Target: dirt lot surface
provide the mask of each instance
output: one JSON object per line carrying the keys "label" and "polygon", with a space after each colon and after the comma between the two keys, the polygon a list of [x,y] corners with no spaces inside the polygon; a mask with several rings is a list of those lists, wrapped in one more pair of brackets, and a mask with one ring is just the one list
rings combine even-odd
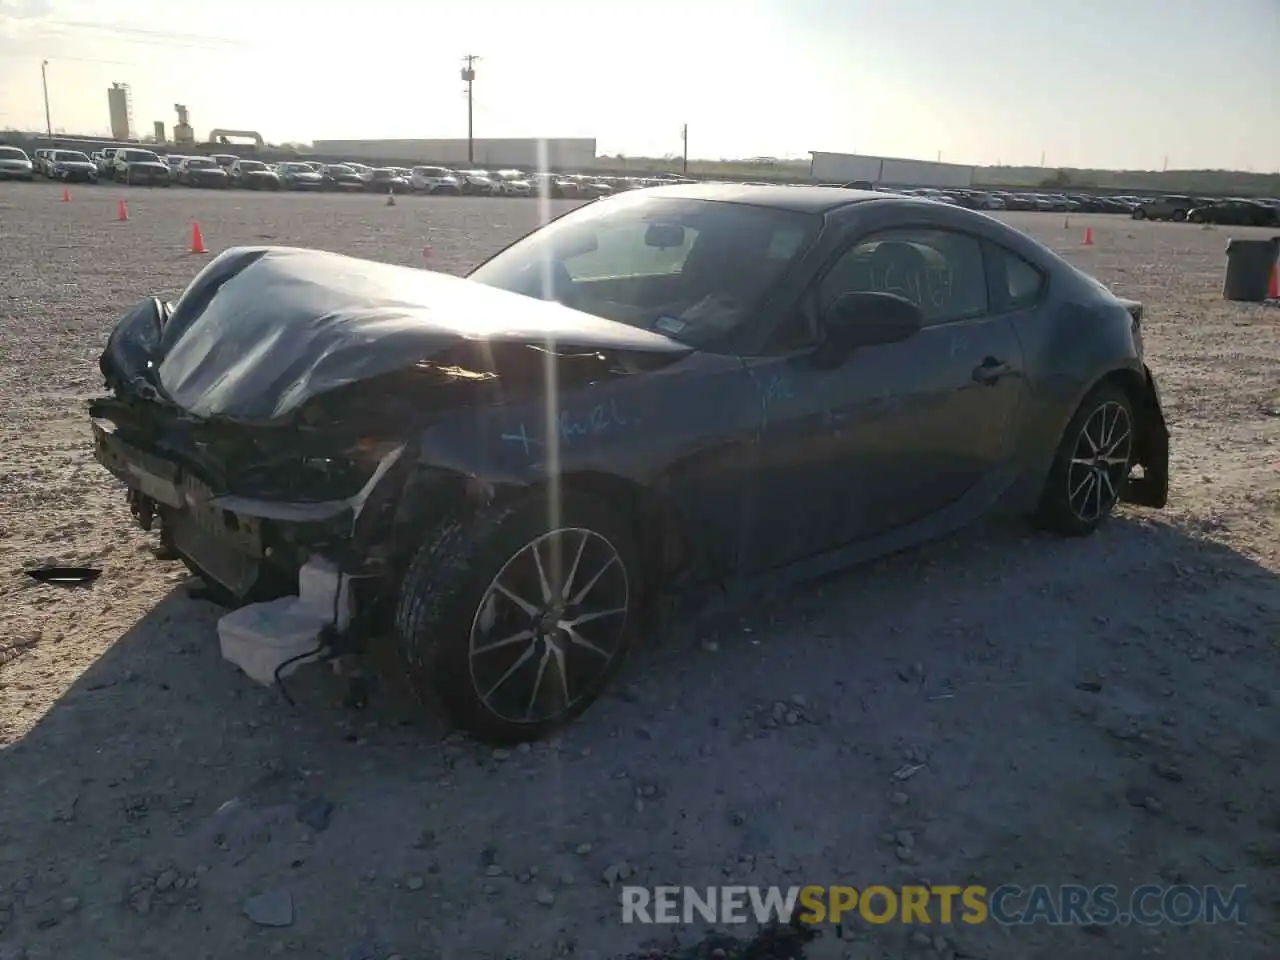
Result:
{"label": "dirt lot surface", "polygon": [[[504,753],[459,740],[384,698],[365,714],[341,710],[331,678],[316,667],[294,679],[295,709],[221,660],[214,628],[219,608],[185,596],[182,567],[153,557],[154,539],[131,526],[121,488],[92,460],[84,401],[100,391],[96,361],[113,321],[146,294],[176,295],[205,260],[186,253],[196,219],[211,250],[262,242],[307,245],[410,264],[460,271],[537,224],[536,202],[368,198],[75,187],[70,204],[50,185],[0,185],[0,959],[319,958],[621,957],[656,939],[693,943],[704,930],[622,926],[614,877],[641,884],[978,883],[1248,885],[1248,925],[915,928],[850,923],[803,948],[810,960],[939,957],[1011,960],[1157,956],[1239,960],[1280,956],[1280,587],[1280,308],[1226,304],[1220,297],[1224,241],[1247,232],[1039,213],[1009,217],[1148,308],[1148,345],[1173,428],[1173,491],[1165,512],[1126,511],[1096,537],[1068,543],[1000,524],[876,563],[733,619],[694,623],[644,650],[618,688],[558,741]],[[37,585],[22,571],[43,562],[99,565],[105,572],[92,590]],[[129,222],[115,223],[118,197],[128,198]]]}

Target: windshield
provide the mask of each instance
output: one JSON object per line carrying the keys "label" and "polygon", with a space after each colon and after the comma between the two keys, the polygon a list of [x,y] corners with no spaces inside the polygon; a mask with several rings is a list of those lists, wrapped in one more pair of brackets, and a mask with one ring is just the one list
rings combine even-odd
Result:
{"label": "windshield", "polygon": [[213,160],[202,158],[193,158],[186,161],[188,168],[203,169],[214,168],[218,166]]}
{"label": "windshield", "polygon": [[822,225],[819,217],[794,211],[712,201],[630,196],[582,207],[520,241],[475,270],[469,279],[528,296],[558,301],[574,309],[663,334],[694,346],[703,346],[746,323],[777,280],[808,249]]}
{"label": "windshield", "polygon": [[355,171],[350,167],[338,165],[340,166],[332,166],[328,168],[328,172],[333,175],[340,175],[353,174]]}
{"label": "windshield", "polygon": [[294,163],[293,164],[289,164],[285,167],[286,171],[303,174],[310,174],[315,172],[310,166],[302,163]]}
{"label": "windshield", "polygon": [[84,153],[72,151],[61,151],[55,154],[55,162],[72,163],[72,162],[89,163],[89,159]]}
{"label": "windshield", "polygon": [[265,164],[259,161],[245,161],[241,160],[238,168],[242,171],[260,171],[266,169]]}
{"label": "windshield", "polygon": [[160,163],[158,155],[150,151],[134,150],[122,151],[116,156],[120,156],[128,162],[146,163],[147,162]]}
{"label": "windshield", "polygon": [[387,169],[378,169],[373,172],[374,179],[390,179],[396,177],[397,175],[396,171]]}
{"label": "windshield", "polygon": [[27,156],[21,149],[10,147],[0,147],[0,158],[11,159],[26,160]]}

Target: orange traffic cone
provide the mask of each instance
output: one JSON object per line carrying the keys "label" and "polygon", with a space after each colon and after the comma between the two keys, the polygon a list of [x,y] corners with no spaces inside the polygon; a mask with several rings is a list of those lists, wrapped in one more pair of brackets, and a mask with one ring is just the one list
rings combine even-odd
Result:
{"label": "orange traffic cone", "polygon": [[71,202],[71,197],[69,187],[65,186],[62,193],[62,202]]}
{"label": "orange traffic cone", "polygon": [[117,218],[118,222],[124,222],[128,220],[128,214],[127,205],[124,199],[122,198],[118,201]]}
{"label": "orange traffic cone", "polygon": [[1094,239],[1092,227],[1087,228],[1084,236],[1083,245],[1090,246],[1094,245]]}
{"label": "orange traffic cone", "polygon": [[1272,269],[1269,282],[1268,299],[1280,299],[1280,264],[1276,264]]}
{"label": "orange traffic cone", "polygon": [[191,246],[190,253],[195,254],[203,254],[207,253],[199,222],[193,222]]}

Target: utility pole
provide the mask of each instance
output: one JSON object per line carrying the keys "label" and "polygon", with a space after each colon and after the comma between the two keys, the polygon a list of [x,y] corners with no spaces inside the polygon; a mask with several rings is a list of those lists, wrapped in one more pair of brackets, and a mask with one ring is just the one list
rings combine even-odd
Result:
{"label": "utility pole", "polygon": [[48,60],[42,60],[41,68],[42,74],[42,83],[46,121],[47,132],[50,143],[52,145],[53,138],[47,80],[47,72]]}
{"label": "utility pole", "polygon": [[682,126],[682,135],[683,157],[682,170],[683,174],[687,176],[688,172],[688,126],[687,123]]}
{"label": "utility pole", "polygon": [[468,165],[474,166],[473,90],[475,74],[474,63],[481,58],[477,55],[469,55],[463,57],[464,66],[461,72],[461,78],[466,83],[467,113]]}

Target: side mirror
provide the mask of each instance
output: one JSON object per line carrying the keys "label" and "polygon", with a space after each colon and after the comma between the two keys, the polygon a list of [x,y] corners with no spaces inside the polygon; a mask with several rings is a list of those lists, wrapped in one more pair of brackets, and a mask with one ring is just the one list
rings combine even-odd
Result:
{"label": "side mirror", "polygon": [[886,292],[855,292],[841,295],[821,318],[828,343],[845,353],[859,347],[882,345],[903,341],[915,335],[925,323],[921,309],[908,299]]}

